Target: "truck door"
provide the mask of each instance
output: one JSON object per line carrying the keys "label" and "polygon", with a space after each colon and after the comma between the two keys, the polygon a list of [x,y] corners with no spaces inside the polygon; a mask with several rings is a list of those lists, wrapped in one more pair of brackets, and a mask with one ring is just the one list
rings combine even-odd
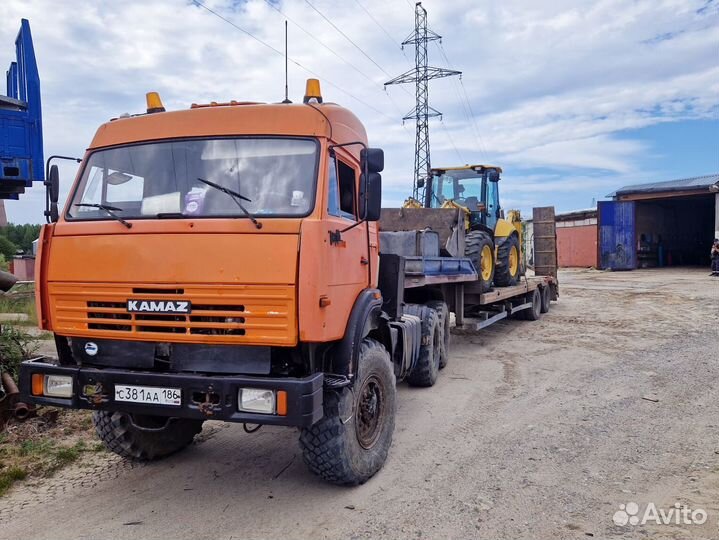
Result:
{"label": "truck door", "polygon": [[635,203],[631,201],[605,201],[598,203],[599,264],[602,269],[621,270],[628,270],[636,268],[635,213]]}
{"label": "truck door", "polygon": [[[329,292],[332,302],[327,312],[335,312],[336,318],[330,317],[330,321],[340,323],[343,334],[349,312],[343,313],[352,307],[360,291],[367,287],[370,261],[368,254],[367,223],[363,223],[346,230],[357,223],[358,209],[357,201],[359,174],[359,167],[338,151],[337,155],[330,155],[328,176],[327,219],[330,241],[327,245],[326,259],[327,263],[326,273]],[[340,230],[339,236],[330,234]]]}
{"label": "truck door", "polygon": [[487,217],[486,222],[486,226],[495,231],[500,210],[498,187],[498,181],[486,181],[486,213]]}

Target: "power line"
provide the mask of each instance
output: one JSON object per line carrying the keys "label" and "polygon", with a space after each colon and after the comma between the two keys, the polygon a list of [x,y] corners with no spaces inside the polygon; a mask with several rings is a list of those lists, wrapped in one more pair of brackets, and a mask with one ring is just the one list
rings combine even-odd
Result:
{"label": "power line", "polygon": [[328,18],[313,5],[309,0],[304,1],[316,12],[329,24],[346,39],[356,48],[368,59],[388,77],[392,76],[388,73],[373,59],[360,47],[339,28]]}
{"label": "power line", "polygon": [[406,60],[409,61],[409,59],[404,51],[404,49],[394,38],[381,24],[371,13],[359,0],[354,0],[360,7],[369,17],[385,34],[392,42],[396,46],[397,46],[402,53]]}
{"label": "power line", "polygon": [[370,77],[353,64],[341,56],[333,49],[324,43],[298,23],[273,4],[271,0],[265,0],[267,5],[291,22],[298,28],[304,32],[310,38],[330,52],[347,65],[351,67],[363,77],[373,84],[376,84]]}
{"label": "power line", "polygon": [[[271,0],[265,0],[266,3],[274,10],[291,22],[298,28],[303,31],[306,35],[326,49],[336,56],[340,60],[352,68],[374,86],[375,82],[370,77],[357,67],[337,53],[336,51],[324,43],[307,30],[301,25],[288,16],[271,2]],[[383,93],[390,101],[395,109],[398,111],[400,110],[398,105],[394,100],[389,93],[385,91]]]}
{"label": "power line", "polygon": [[[288,57],[288,60],[300,68],[320,79],[356,101],[392,121],[390,116],[363,100],[355,96],[330,80],[322,77],[312,70],[306,67],[297,61]],[[193,0],[193,3],[219,18],[279,55],[284,57],[284,53],[254,35],[205,5],[198,0]]]}
{"label": "power line", "polygon": [[450,132],[445,125],[443,121],[440,121],[440,124],[445,131],[446,134],[455,152],[460,160],[461,163],[466,163],[466,162],[462,155],[459,151],[450,133]]}
{"label": "power line", "polygon": [[[455,86],[455,90],[462,106],[465,117],[470,123],[473,129],[478,144],[478,148],[485,160],[489,160],[489,157],[476,121],[475,115],[465,87],[460,76],[459,83],[459,88]],[[437,42],[436,44],[440,53],[447,64],[451,67],[453,66],[440,42]]]}

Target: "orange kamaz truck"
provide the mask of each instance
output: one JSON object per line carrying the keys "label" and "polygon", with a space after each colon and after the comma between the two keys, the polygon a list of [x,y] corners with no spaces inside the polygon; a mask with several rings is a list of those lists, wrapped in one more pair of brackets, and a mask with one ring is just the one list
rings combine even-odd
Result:
{"label": "orange kamaz truck", "polygon": [[311,471],[336,484],[362,484],[382,467],[390,447],[395,423],[396,383],[404,379],[414,386],[432,386],[449,357],[451,310],[462,323],[468,297],[475,306],[485,303],[495,320],[522,311],[539,314],[552,287],[551,277],[526,281],[508,293],[464,291],[479,278],[471,259],[460,255],[464,220],[457,208],[435,209],[435,227],[396,227],[380,234],[382,150],[369,147],[364,125],[347,109],[322,100],[318,81],[310,80],[302,103],[265,104],[241,102],[194,104],[187,110],[165,111],[158,95],[149,93],[146,113],[113,119],[99,128],[86,153],[64,209],[58,210],[58,169],[52,166],[46,182],[48,223],[42,230],[36,269],[37,310],[41,328],[54,333],[58,357],[36,359],[22,364],[19,387],[30,403],[91,410],[98,435],[109,449],[129,459],[159,459],[188,445],[207,420],[297,427],[304,460]]}

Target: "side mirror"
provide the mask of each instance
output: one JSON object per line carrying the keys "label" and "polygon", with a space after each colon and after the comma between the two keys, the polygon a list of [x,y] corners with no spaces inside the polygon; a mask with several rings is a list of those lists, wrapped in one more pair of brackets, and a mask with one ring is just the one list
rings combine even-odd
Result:
{"label": "side mirror", "polygon": [[423,188],[425,185],[425,179],[423,178],[418,178],[416,184],[418,189],[419,188]]}
{"label": "side mirror", "polygon": [[492,170],[488,172],[488,180],[491,182],[497,182],[500,180],[500,176],[499,172],[495,170]]}
{"label": "side mirror", "polygon": [[367,176],[362,175],[361,180],[360,205],[360,219],[367,221],[377,221],[380,219],[381,207],[381,197],[382,193],[381,184],[381,174],[374,172],[370,172]]}
{"label": "side mirror", "polygon": [[57,203],[59,198],[59,170],[57,165],[51,165],[48,178],[45,182],[47,189],[49,197],[51,203]]}
{"label": "side mirror", "polygon": [[383,171],[384,167],[384,153],[382,149],[376,148],[362,148],[360,154],[360,158],[362,166],[362,170],[364,171],[366,166],[368,173],[378,173]]}

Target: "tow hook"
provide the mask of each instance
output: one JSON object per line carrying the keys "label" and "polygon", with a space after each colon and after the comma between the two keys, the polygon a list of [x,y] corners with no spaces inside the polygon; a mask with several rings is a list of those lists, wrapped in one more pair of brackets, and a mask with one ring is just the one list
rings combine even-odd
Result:
{"label": "tow hook", "polygon": [[105,393],[104,388],[101,382],[97,382],[94,384],[88,384],[83,387],[83,391],[80,397],[96,408],[97,407],[104,403],[109,401],[109,397],[107,393]]}
{"label": "tow hook", "polygon": [[205,416],[210,417],[214,415],[214,409],[219,406],[220,400],[219,394],[213,392],[213,387],[209,386],[206,392],[193,392],[192,401],[199,406],[199,409]]}

